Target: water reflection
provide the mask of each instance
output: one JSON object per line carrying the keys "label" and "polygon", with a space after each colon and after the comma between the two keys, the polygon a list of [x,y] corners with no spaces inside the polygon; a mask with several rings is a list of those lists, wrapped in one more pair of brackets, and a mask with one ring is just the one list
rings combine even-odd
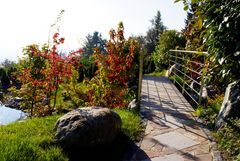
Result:
{"label": "water reflection", "polygon": [[25,113],[20,110],[13,109],[0,104],[0,125],[5,125],[12,122],[19,120],[25,119],[28,116]]}

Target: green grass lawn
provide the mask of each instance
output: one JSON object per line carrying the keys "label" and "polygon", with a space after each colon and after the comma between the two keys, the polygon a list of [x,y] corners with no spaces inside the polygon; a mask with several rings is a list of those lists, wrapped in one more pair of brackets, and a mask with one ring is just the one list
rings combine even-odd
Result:
{"label": "green grass lawn", "polygon": [[167,70],[165,69],[160,70],[162,71],[155,71],[151,73],[145,75],[154,76],[165,76]]}
{"label": "green grass lawn", "polygon": [[140,117],[138,113],[133,113],[127,110],[119,109],[114,109],[115,112],[118,113],[122,120],[122,130],[125,135],[129,137],[131,141],[137,141],[141,138],[139,138],[139,134],[142,130],[144,128],[140,126]]}
{"label": "green grass lawn", "polygon": [[[3,161],[62,161],[69,160],[69,157],[63,152],[62,148],[53,141],[54,132],[53,130],[56,120],[62,115],[56,115],[40,118],[36,118],[30,119],[20,122],[13,123],[6,126],[0,126],[0,160]],[[126,110],[115,109],[117,110],[113,110],[118,113],[122,119],[122,134],[111,147],[107,149],[108,151],[110,157],[116,156],[117,158],[113,160],[120,159],[125,152],[127,148],[129,142],[136,141],[139,135],[138,135],[141,130],[140,121],[139,115]],[[101,154],[106,150],[100,150]],[[87,160],[86,158],[82,160]]]}
{"label": "green grass lawn", "polygon": [[54,135],[53,128],[56,121],[59,117],[59,115],[55,115],[57,116],[53,116],[42,118],[36,118],[27,120],[23,122],[18,122],[5,126],[0,126],[0,161],[15,161],[19,160],[26,161],[52,161],[56,160],[63,161],[68,159],[62,152],[61,148],[53,143],[53,137]]}

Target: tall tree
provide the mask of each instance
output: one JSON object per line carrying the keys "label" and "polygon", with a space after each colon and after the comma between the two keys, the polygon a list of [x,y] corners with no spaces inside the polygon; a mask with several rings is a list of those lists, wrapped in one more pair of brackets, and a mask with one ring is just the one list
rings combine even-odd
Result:
{"label": "tall tree", "polygon": [[2,65],[5,70],[11,69],[10,68],[15,66],[17,64],[15,62],[8,59],[6,59],[2,62],[1,63],[1,67]]}
{"label": "tall tree", "polygon": [[185,40],[183,36],[175,30],[167,30],[162,33],[162,34],[158,44],[155,49],[155,50],[152,55],[153,60],[155,64],[156,70],[159,71],[164,67],[166,67],[168,66],[169,54],[169,50],[171,49],[180,48],[184,48],[185,44]]}
{"label": "tall tree", "polygon": [[101,52],[106,53],[105,47],[106,41],[106,40],[102,38],[101,34],[98,32],[96,31],[91,34],[93,35],[89,34],[86,36],[86,40],[83,47],[84,52],[84,56],[87,56],[88,57],[92,55],[94,51],[94,48],[98,47],[99,48]]}
{"label": "tall tree", "polygon": [[161,15],[160,11],[157,11],[157,13],[155,17],[150,21],[152,26],[151,26],[147,32],[146,39],[146,45],[147,51],[148,53],[152,53],[154,51],[155,47],[158,42],[160,38],[160,36],[162,33],[166,28],[163,24],[161,17]]}
{"label": "tall tree", "polygon": [[90,79],[93,77],[96,70],[96,64],[93,56],[92,56],[95,50],[96,49],[101,51],[101,53],[107,53],[105,48],[106,40],[107,39],[103,39],[100,33],[96,31],[91,34],[93,35],[89,34],[86,36],[86,40],[83,47],[84,52],[82,55],[81,61],[82,67],[81,66],[78,70],[79,74],[79,79],[77,79],[81,82],[86,77]]}
{"label": "tall tree", "polygon": [[144,56],[144,71],[145,73],[149,73],[155,70],[155,68],[152,58],[151,60],[151,55],[155,48],[159,40],[162,33],[166,28],[163,24],[161,17],[161,15],[160,11],[157,11],[157,13],[154,17],[150,22],[151,22],[151,27],[148,29],[147,34],[145,38],[146,40],[146,44],[145,46],[147,51],[147,55]]}

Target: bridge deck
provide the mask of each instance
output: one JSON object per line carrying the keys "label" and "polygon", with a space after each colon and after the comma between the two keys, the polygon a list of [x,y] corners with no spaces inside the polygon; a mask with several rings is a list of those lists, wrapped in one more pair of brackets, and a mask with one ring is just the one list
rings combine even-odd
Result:
{"label": "bridge deck", "polygon": [[178,90],[171,82],[168,78],[164,77],[144,76],[142,83],[141,108],[141,113],[146,120],[147,120],[147,124],[144,137],[140,145],[140,149],[135,154],[132,160],[135,161],[192,161],[194,160],[199,161],[212,161],[213,159],[211,151],[209,139],[202,129],[199,123],[193,115],[194,110],[191,106]]}

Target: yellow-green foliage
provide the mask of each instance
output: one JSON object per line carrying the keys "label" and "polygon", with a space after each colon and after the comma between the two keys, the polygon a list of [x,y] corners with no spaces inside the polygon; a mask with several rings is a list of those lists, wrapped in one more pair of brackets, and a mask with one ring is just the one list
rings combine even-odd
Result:
{"label": "yellow-green foliage", "polygon": [[221,106],[222,103],[224,98],[224,94],[220,94],[222,95],[218,95],[213,98],[209,98],[208,103],[209,108],[211,108],[216,112],[218,112],[220,110]]}

